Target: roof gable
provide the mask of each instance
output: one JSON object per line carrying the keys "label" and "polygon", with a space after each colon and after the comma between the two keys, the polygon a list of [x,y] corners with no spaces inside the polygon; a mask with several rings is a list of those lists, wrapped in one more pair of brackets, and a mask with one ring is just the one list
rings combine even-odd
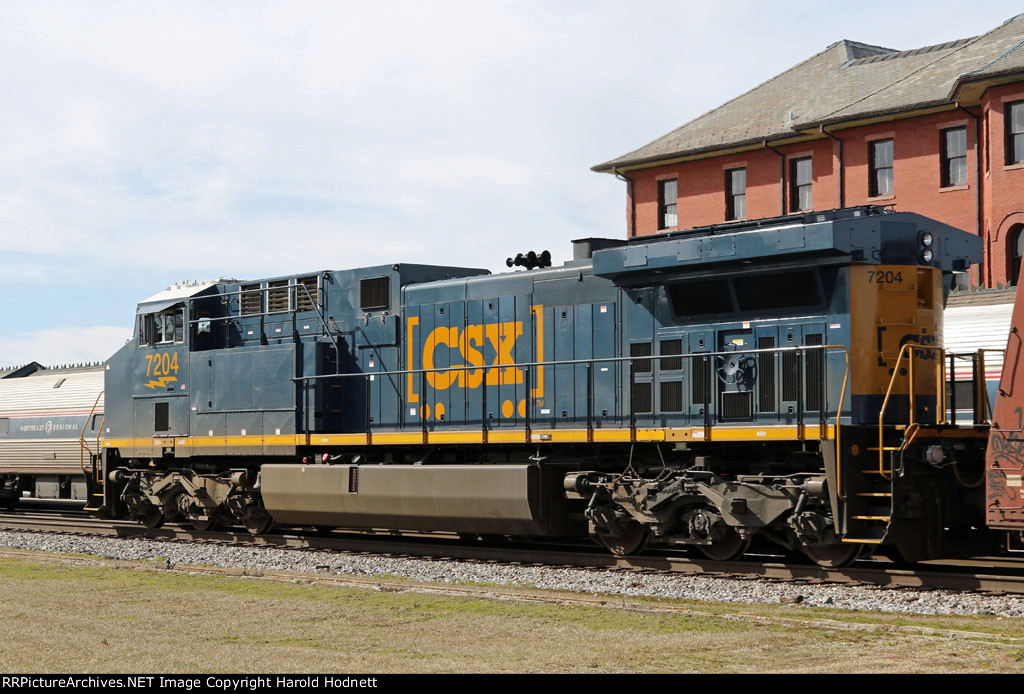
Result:
{"label": "roof gable", "polygon": [[784,72],[636,150],[592,168],[597,171],[612,171],[618,168],[653,163],[670,158],[759,143],[763,141],[798,135],[823,125],[875,114],[897,112],[950,101],[961,81],[1024,69],[1024,15],[1019,15],[983,35],[905,51],[842,40]]}

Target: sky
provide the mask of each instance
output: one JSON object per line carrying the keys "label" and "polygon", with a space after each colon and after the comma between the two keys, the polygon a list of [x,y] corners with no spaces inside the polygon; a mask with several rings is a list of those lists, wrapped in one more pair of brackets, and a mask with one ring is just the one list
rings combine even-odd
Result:
{"label": "sky", "polygon": [[844,38],[901,50],[978,35],[1024,10],[1014,2],[955,3],[947,0],[831,2],[704,1],[494,0],[206,2],[0,0],[0,312],[0,367],[36,360],[47,365],[104,360],[130,336],[135,303],[180,280],[244,279],[399,262],[480,267],[503,272],[506,256],[549,249],[556,264],[571,258],[571,239],[590,236],[625,237],[625,184],[589,168],[639,147]]}

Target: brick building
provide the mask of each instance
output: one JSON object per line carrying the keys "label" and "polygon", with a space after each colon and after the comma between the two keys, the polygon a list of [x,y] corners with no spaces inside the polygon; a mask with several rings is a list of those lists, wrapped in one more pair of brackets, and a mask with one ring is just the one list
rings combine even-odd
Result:
{"label": "brick building", "polygon": [[1024,249],[1024,13],[982,35],[933,46],[902,51],[843,40],[734,99],[634,151],[594,167],[595,171],[615,174],[627,182],[627,235],[638,236],[723,222],[866,204],[882,204],[920,213],[984,236],[986,259],[980,268],[971,269],[970,284],[990,287],[1017,283],[1017,272]]}

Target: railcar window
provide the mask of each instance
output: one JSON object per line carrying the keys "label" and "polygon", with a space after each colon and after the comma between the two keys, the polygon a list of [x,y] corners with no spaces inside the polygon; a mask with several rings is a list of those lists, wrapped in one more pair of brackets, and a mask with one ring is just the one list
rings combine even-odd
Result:
{"label": "railcar window", "polygon": [[959,127],[942,130],[940,138],[942,165],[942,187],[965,185],[967,181],[967,162],[966,127]]}
{"label": "railcar window", "polygon": [[797,307],[805,307],[821,305],[822,301],[815,273],[809,270],[772,274],[737,277],[733,280],[740,311],[753,311],[774,310]]}
{"label": "railcar window", "polygon": [[893,194],[894,186],[894,172],[893,163],[894,151],[892,138],[869,143],[869,158],[870,162],[869,173],[869,193],[871,197]]}
{"label": "railcar window", "polygon": [[723,279],[708,279],[668,285],[667,289],[673,310],[677,317],[687,317],[728,313],[734,311],[728,281]]}
{"label": "railcar window", "polygon": [[9,418],[0,418],[0,435],[5,435],[9,434]]}
{"label": "railcar window", "polygon": [[364,311],[387,310],[390,304],[390,277],[383,277],[362,279],[360,283],[360,309]]}

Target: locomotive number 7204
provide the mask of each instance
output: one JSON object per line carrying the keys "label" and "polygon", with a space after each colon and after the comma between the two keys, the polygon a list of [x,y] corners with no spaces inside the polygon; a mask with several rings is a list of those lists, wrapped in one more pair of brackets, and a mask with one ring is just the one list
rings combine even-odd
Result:
{"label": "locomotive number 7204", "polygon": [[178,364],[178,357],[177,353],[166,353],[146,354],[147,366],[147,377],[152,376],[169,376],[172,372],[176,375],[179,369]]}
{"label": "locomotive number 7204", "polygon": [[869,270],[867,273],[869,283],[884,284],[902,283],[903,280],[901,271],[877,271]]}

